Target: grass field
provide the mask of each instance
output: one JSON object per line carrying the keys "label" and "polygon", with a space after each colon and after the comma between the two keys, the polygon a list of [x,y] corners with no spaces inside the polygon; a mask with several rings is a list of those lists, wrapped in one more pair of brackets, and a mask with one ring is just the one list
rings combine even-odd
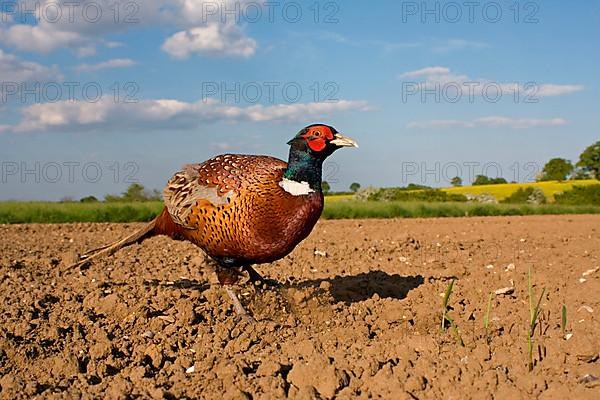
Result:
{"label": "grass field", "polygon": [[40,202],[0,202],[0,223],[6,224],[21,223],[59,223],[82,222],[120,222],[149,221],[161,211],[163,206],[162,202],[103,203],[62,203]]}
{"label": "grass field", "polygon": [[388,218],[402,217],[407,218],[453,217],[476,216],[500,216],[566,214],[600,214],[600,206],[569,206],[553,204],[541,205],[517,204],[495,204],[461,203],[446,202],[442,203],[429,202],[384,202],[340,201],[338,202],[326,202],[323,218],[328,219]]}
{"label": "grass field", "polygon": [[555,194],[571,190],[573,186],[582,186],[598,184],[600,183],[598,180],[581,180],[577,181],[566,181],[562,182],[554,181],[541,182],[523,183],[515,183],[492,185],[468,186],[447,188],[441,189],[447,193],[462,194],[464,195],[469,194],[477,195],[485,193],[493,195],[499,201],[504,199],[520,188],[532,187],[541,189],[549,201],[553,201]]}
{"label": "grass field", "polygon": [[[567,206],[552,204],[538,206],[530,205],[485,204],[469,203],[434,203],[412,202],[364,202],[347,199],[343,201],[336,199],[332,201],[328,197],[323,215],[324,219],[389,218],[401,217],[408,218],[482,216],[496,216],[550,214],[600,214],[600,207],[588,206]],[[56,203],[34,202],[0,202],[0,224],[27,223],[62,223],[85,222],[136,222],[149,221],[157,215],[162,208],[162,202],[110,203]]]}

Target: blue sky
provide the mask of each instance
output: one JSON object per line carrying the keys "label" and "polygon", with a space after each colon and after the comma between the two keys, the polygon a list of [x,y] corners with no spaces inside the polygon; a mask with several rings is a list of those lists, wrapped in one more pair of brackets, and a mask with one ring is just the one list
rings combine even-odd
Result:
{"label": "blue sky", "polygon": [[519,181],[530,180],[550,157],[564,157],[575,161],[586,146],[600,139],[600,119],[596,94],[599,88],[600,1],[538,1],[458,2],[242,1],[146,0],[122,1],[114,8],[115,0],[74,1],[41,1],[34,15],[36,1],[1,1],[0,13],[0,199],[55,199],[122,192],[132,180],[151,188],[162,188],[167,179],[185,163],[198,162],[223,152],[265,154],[287,158],[286,141],[305,125],[325,121],[360,142],[360,149],[338,151],[326,165],[325,178],[339,191],[356,181],[365,186],[397,186],[412,183],[447,186],[451,177],[458,174],[468,182],[471,175],[482,173]]}

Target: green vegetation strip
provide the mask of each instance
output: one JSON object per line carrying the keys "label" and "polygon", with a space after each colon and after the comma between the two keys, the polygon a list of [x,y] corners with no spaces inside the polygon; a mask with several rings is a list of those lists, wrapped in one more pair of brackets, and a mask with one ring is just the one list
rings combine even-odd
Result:
{"label": "green vegetation strip", "polygon": [[[328,201],[323,214],[324,219],[395,218],[461,217],[468,216],[498,216],[564,214],[600,214],[600,206],[587,206],[548,204],[544,205],[453,203],[400,202],[346,201],[332,202]],[[29,223],[61,223],[84,222],[140,222],[152,220],[162,209],[162,202],[97,203],[61,203],[39,202],[0,202],[0,224]]]}
{"label": "green vegetation strip", "polygon": [[101,203],[61,203],[39,202],[0,202],[0,223],[6,224],[23,223],[61,223],[84,222],[137,222],[150,221],[161,211],[163,206],[162,202]]}
{"label": "green vegetation strip", "polygon": [[418,202],[376,202],[344,201],[327,203],[323,215],[327,219],[389,218],[403,217],[408,218],[453,217],[476,216],[508,216],[531,215],[568,214],[600,214],[600,206],[583,206],[551,204],[540,205],[518,204],[497,204],[459,203],[446,202],[440,203]]}

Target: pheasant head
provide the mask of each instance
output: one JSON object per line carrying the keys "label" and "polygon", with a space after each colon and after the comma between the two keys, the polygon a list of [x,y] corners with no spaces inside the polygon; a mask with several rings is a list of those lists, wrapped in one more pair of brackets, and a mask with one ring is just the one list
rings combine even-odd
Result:
{"label": "pheasant head", "polygon": [[308,152],[313,158],[318,158],[323,160],[329,156],[336,150],[343,147],[359,147],[355,140],[342,136],[334,127],[320,124],[313,124],[302,129],[293,139],[287,143],[292,146],[292,151]]}
{"label": "pheasant head", "polygon": [[314,124],[304,128],[292,139],[287,143],[291,146],[288,163],[288,167],[285,172],[284,176],[286,180],[307,184],[307,190],[321,192],[322,167],[323,161],[337,150],[343,147],[358,147],[358,144],[354,140],[344,136],[331,126],[320,124]]}

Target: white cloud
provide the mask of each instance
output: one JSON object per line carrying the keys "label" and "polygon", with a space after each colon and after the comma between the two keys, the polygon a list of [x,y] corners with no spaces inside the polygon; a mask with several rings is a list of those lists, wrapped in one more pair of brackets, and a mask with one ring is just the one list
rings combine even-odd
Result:
{"label": "white cloud", "polygon": [[[69,0],[19,0],[20,9],[37,10],[37,24],[23,23],[20,15],[16,18],[9,18],[14,22],[0,24],[0,42],[21,50],[46,54],[62,48],[71,48],[78,56],[83,57],[95,54],[97,46],[112,47],[114,43],[105,39],[107,35],[148,27],[170,29],[177,32],[164,41],[163,48],[176,57],[183,58],[194,53],[201,53],[239,57],[247,57],[254,54],[256,47],[256,41],[246,36],[240,26],[240,15],[225,14],[223,10],[242,10],[245,3],[257,4],[256,0],[224,0],[219,2],[199,0],[138,0],[134,2],[107,0],[84,0],[76,2]],[[51,20],[54,16],[51,11],[59,8],[63,14],[56,20]],[[97,21],[93,21],[99,8],[102,14]]]}
{"label": "white cloud", "polygon": [[539,90],[537,94],[538,96],[543,97],[558,96],[578,92],[584,90],[584,85],[566,85],[548,84],[544,84],[539,86]]}
{"label": "white cloud", "polygon": [[211,55],[217,55],[249,57],[255,54],[257,44],[254,39],[246,37],[238,27],[234,25],[226,25],[219,23],[211,23],[206,26],[198,27],[176,33],[167,39],[162,46],[162,50],[176,58],[182,59],[186,58],[195,53],[203,53]]}
{"label": "white cloud", "polygon": [[31,82],[41,82],[55,80],[61,80],[62,78],[60,74],[56,68],[49,68],[34,62],[25,61],[14,55],[6,53],[0,48],[0,76],[3,82],[12,82],[16,83]]}
{"label": "white cloud", "polygon": [[457,127],[464,128],[470,128],[474,127],[473,124],[466,121],[454,120],[431,120],[427,121],[421,121],[411,122],[407,124],[407,128],[412,129],[444,129]]}
{"label": "white cloud", "polygon": [[488,116],[470,120],[435,120],[412,122],[406,125],[408,129],[437,129],[460,128],[466,128],[470,129],[477,128],[501,128],[522,129],[540,127],[553,127],[566,125],[569,122],[562,118],[539,119],[535,118],[513,118],[497,116]]}
{"label": "white cloud", "polygon": [[461,39],[448,39],[435,44],[432,47],[432,51],[438,53],[448,53],[454,51],[469,49],[480,49],[484,48],[489,47],[486,43],[476,41]]}
{"label": "white cloud", "polygon": [[106,41],[105,44],[107,48],[116,48],[123,47],[124,45],[123,43],[114,41]]}
{"label": "white cloud", "polygon": [[475,124],[492,127],[509,127],[515,129],[519,129],[549,126],[562,126],[567,124],[566,120],[562,118],[539,119],[531,118],[512,118],[496,116],[488,116],[490,117],[485,117],[475,120]]}
{"label": "white cloud", "polygon": [[450,74],[450,69],[446,67],[435,66],[433,67],[427,67],[420,69],[404,73],[399,76],[402,78],[413,78],[425,76],[428,77],[434,75],[443,75]]}
{"label": "white cloud", "polygon": [[363,39],[359,39],[343,35],[338,32],[324,31],[319,32],[305,33],[294,33],[298,36],[306,36],[328,41],[332,41],[338,43],[355,47],[368,48],[376,47],[387,53],[392,53],[400,50],[418,47],[422,44],[418,42],[395,42],[383,40]]}
{"label": "white cloud", "polygon": [[432,88],[429,86],[438,83],[440,84],[455,83],[462,85],[468,82],[477,82],[482,83],[487,81],[480,79],[471,79],[466,75],[453,73],[450,68],[441,66],[433,66],[431,67],[427,67],[416,70],[403,73],[399,75],[399,79],[413,78],[419,81],[414,83],[422,83],[422,88]]}
{"label": "white cloud", "polygon": [[96,54],[97,52],[96,46],[93,44],[85,44],[87,45],[83,45],[76,48],[76,53],[78,57],[82,58],[92,56]]}
{"label": "white cloud", "polygon": [[[516,93],[527,96],[528,101],[534,100],[540,97],[549,97],[558,96],[575,93],[585,89],[583,85],[540,84],[531,82],[525,84],[505,82],[497,82],[481,78],[473,78],[463,74],[455,74],[450,68],[439,66],[433,66],[403,73],[397,76],[405,81],[408,79],[415,79],[418,89],[422,91],[442,91],[444,85],[450,84],[459,86],[465,99],[469,98],[471,94],[475,96],[480,96],[485,95],[491,98],[495,98],[497,94],[496,92],[499,88],[501,91],[500,95],[513,100]],[[448,88],[453,92],[447,96],[454,98],[455,93],[453,88]]]}
{"label": "white cloud", "polygon": [[206,123],[221,121],[233,122],[250,121],[300,121],[317,118],[344,111],[366,111],[370,109],[367,102],[342,100],[336,103],[308,103],[286,104],[266,106],[258,105],[247,107],[231,106],[212,100],[189,103],[170,99],[154,100],[144,100],[137,103],[116,103],[109,99],[103,99],[95,103],[82,101],[33,104],[21,110],[22,116],[21,122],[9,129],[14,132],[55,131],[86,131],[116,129],[127,131],[141,131],[167,129],[192,129]]}
{"label": "white cloud", "polygon": [[137,63],[130,59],[113,59],[95,64],[81,64],[75,67],[76,72],[93,72],[101,70],[117,68],[124,68],[133,66]]}
{"label": "white cloud", "polygon": [[232,143],[226,142],[215,142],[217,143],[213,143],[209,146],[214,150],[223,151],[228,151],[234,148],[234,146]]}
{"label": "white cloud", "polygon": [[362,39],[354,37],[348,37],[337,32],[325,31],[313,31],[308,33],[294,33],[298,36],[310,36],[314,39],[332,41],[346,45],[355,47],[368,48],[377,48],[386,53],[392,53],[403,50],[416,48],[420,47],[435,53],[445,53],[467,49],[479,49],[489,47],[487,43],[462,39],[452,39],[432,38],[424,40],[407,42],[397,42],[385,40]]}
{"label": "white cloud", "polygon": [[8,29],[0,30],[0,41],[22,50],[46,54],[56,50],[62,47],[70,47],[75,48],[82,45],[86,42],[86,38],[77,32],[61,31],[52,28],[52,25],[37,25],[35,26],[23,24],[11,25]]}
{"label": "white cloud", "polygon": [[24,89],[28,92],[34,91],[38,93],[38,86],[51,82],[62,82],[64,78],[56,67],[49,68],[37,63],[23,60],[15,55],[9,54],[0,49],[0,107],[9,102],[13,101],[22,101],[20,94]]}
{"label": "white cloud", "polygon": [[341,100],[337,102],[325,103],[307,103],[285,104],[266,106],[258,105],[245,108],[238,108],[232,113],[237,113],[242,110],[245,119],[256,121],[287,120],[301,120],[312,117],[317,117],[324,114],[330,114],[341,111],[368,111],[372,109],[366,101],[357,101]]}
{"label": "white cloud", "polygon": [[[62,82],[64,78],[60,73],[56,67],[49,68],[37,63],[23,60],[15,55],[6,53],[0,48],[0,109],[7,103],[15,101],[23,101],[20,93],[24,90],[31,92],[39,93],[39,86],[52,82],[57,83]],[[5,128],[0,131],[7,131],[4,125],[1,125]]]}

